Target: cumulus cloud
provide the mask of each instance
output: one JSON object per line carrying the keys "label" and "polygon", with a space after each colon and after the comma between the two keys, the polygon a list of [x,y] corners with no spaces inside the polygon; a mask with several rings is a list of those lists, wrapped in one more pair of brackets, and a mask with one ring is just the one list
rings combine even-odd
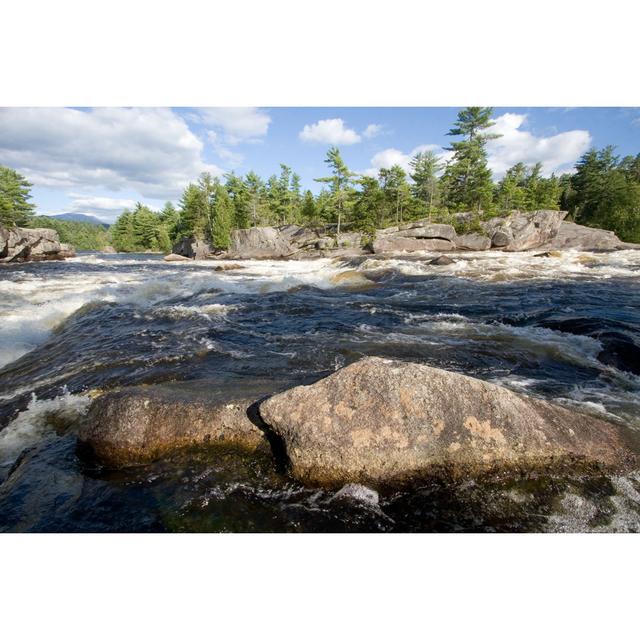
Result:
{"label": "cumulus cloud", "polygon": [[349,145],[357,143],[361,141],[361,137],[355,130],[347,128],[344,121],[340,118],[322,120],[310,125],[305,125],[299,135],[301,141],[334,145]]}
{"label": "cumulus cloud", "polygon": [[543,166],[543,174],[547,176],[554,172],[561,173],[572,170],[576,160],[591,146],[591,134],[585,130],[573,130],[546,137],[537,137],[530,132],[522,129],[526,122],[526,114],[507,113],[495,119],[495,125],[490,129],[494,133],[502,134],[500,138],[487,142],[488,163],[496,178],[500,178],[508,168],[519,162],[529,165],[541,162]]}
{"label": "cumulus cloud", "polygon": [[433,151],[443,164],[448,161],[453,154],[445,150],[437,144],[426,144],[417,146],[408,153],[406,153],[394,148],[389,148],[376,153],[370,160],[371,167],[362,173],[373,177],[377,176],[380,169],[388,169],[395,165],[399,165],[408,175],[411,170],[410,161],[419,152]]}
{"label": "cumulus cloud", "polygon": [[203,143],[190,129],[181,117],[168,108],[97,108],[86,110],[67,108],[1,108],[0,113],[0,164],[9,165],[24,174],[37,186],[56,188],[90,188],[116,191],[133,190],[148,198],[176,198],[187,183],[204,171],[221,176],[222,169],[203,160]]}
{"label": "cumulus cloud", "polygon": [[363,137],[370,139],[375,137],[381,133],[383,127],[379,124],[369,124],[362,133]]}
{"label": "cumulus cloud", "polygon": [[197,117],[205,125],[213,128],[217,135],[216,140],[220,143],[231,145],[250,142],[255,142],[266,136],[271,119],[269,115],[261,109],[253,107],[216,107],[214,108],[202,108],[197,110]]}

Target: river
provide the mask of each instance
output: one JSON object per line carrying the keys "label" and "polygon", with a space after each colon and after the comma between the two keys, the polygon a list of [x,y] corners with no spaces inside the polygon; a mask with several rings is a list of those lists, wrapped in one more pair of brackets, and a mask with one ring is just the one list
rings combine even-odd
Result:
{"label": "river", "polygon": [[234,451],[186,451],[153,464],[116,471],[103,468],[77,450],[72,426],[85,411],[95,391],[135,384],[194,379],[237,385],[257,376],[282,387],[315,380],[368,354],[426,363],[464,373],[615,420],[640,433],[640,250],[599,253],[568,251],[538,258],[534,252],[514,253],[489,252],[458,254],[453,265],[432,266],[421,256],[393,259],[375,258],[236,262],[240,269],[216,271],[223,261],[167,263],[156,255],[86,254],[64,261],[5,266],[0,271],[0,531],[491,531],[640,530],[640,477],[636,474],[590,478],[498,477],[485,482],[429,483],[410,492],[381,492],[379,503],[338,499],[333,492],[303,487],[273,468],[271,460],[248,460]]}

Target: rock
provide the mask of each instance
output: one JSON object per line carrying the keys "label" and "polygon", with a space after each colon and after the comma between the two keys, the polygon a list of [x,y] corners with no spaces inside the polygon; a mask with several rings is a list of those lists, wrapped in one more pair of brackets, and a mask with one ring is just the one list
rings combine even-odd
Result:
{"label": "rock", "polygon": [[460,235],[455,238],[455,245],[457,249],[477,251],[487,250],[491,248],[492,240],[488,237],[475,232],[470,234],[466,234]]}
{"label": "rock", "polygon": [[505,230],[499,229],[495,231],[491,237],[491,246],[500,248],[505,247],[510,244],[513,240],[513,236],[510,230]]}
{"label": "rock", "polygon": [[298,386],[265,400],[258,408],[262,419],[284,443],[293,476],[303,482],[333,485],[354,482],[394,483],[442,473],[469,474],[504,468],[533,468],[570,464],[586,468],[590,465],[621,466],[637,460],[628,448],[621,428],[607,421],[513,392],[502,387],[463,375],[419,364],[369,357],[361,360],[309,386]]}
{"label": "rock", "polygon": [[526,213],[514,212],[503,218],[493,218],[481,224],[491,238],[492,246],[502,248],[506,251],[521,251],[539,247],[548,242],[556,236],[564,218],[567,214],[567,211],[541,210]]}
{"label": "rock", "polygon": [[184,238],[174,245],[172,253],[192,259],[200,260],[208,258],[213,252],[212,247],[207,243],[194,237],[187,237],[189,238]]}
{"label": "rock", "polygon": [[232,264],[227,264],[219,265],[214,268],[214,271],[218,272],[236,270],[245,268],[241,265],[236,264],[230,263]]}
{"label": "rock", "polygon": [[397,235],[401,237],[414,238],[437,239],[442,239],[452,241],[456,239],[456,232],[453,226],[447,224],[431,223],[423,222],[416,226],[416,222],[410,229],[398,231]]}
{"label": "rock", "polygon": [[248,417],[247,410],[265,390],[253,388],[254,396],[247,397],[228,388],[217,388],[212,380],[133,387],[99,396],[92,404],[88,414],[78,433],[79,441],[90,447],[98,458],[113,466],[123,466],[154,460],[171,451],[194,445],[231,445],[253,450],[265,442],[263,433]]}
{"label": "rock", "polygon": [[61,245],[56,231],[48,228],[35,229],[15,227],[8,229],[0,225],[0,263],[37,261],[48,260],[58,260],[75,255],[74,249],[69,245]]}
{"label": "rock", "polygon": [[350,483],[345,485],[331,497],[330,502],[344,500],[359,502],[373,506],[379,506],[379,494],[375,490],[360,484]]}
{"label": "rock", "polygon": [[70,258],[76,256],[75,248],[71,245],[66,243],[60,243],[60,250],[58,254],[60,258]]}
{"label": "rock", "polygon": [[108,245],[104,247],[101,250],[102,253],[114,254],[117,253],[116,249],[112,246]]}
{"label": "rock", "polygon": [[350,232],[348,233],[341,233],[339,237],[335,239],[338,248],[361,248],[363,236],[362,233],[356,232]]}
{"label": "rock", "polygon": [[236,229],[231,232],[231,240],[228,255],[238,259],[281,258],[291,255],[295,250],[287,238],[287,235],[280,230],[273,227],[253,227],[248,229]]}
{"label": "rock", "polygon": [[395,235],[388,234],[381,237],[377,236],[373,243],[373,252],[377,254],[384,253],[423,251],[447,251],[455,249],[455,245],[451,241],[442,239],[423,239],[402,237]]}
{"label": "rock", "polygon": [[191,261],[191,258],[185,257],[187,256],[179,255],[174,253],[170,253],[170,254],[164,256],[162,260],[169,262],[180,262]]}
{"label": "rock", "polygon": [[377,284],[370,280],[358,270],[348,270],[347,271],[343,271],[331,277],[331,282],[339,286],[359,288],[365,287],[366,288],[375,287]]}
{"label": "rock", "polygon": [[576,249],[588,251],[601,250],[612,250],[628,248],[640,247],[640,245],[634,245],[621,241],[614,232],[606,230],[587,227],[570,222],[562,222],[557,233],[545,246],[545,248],[560,249]]}
{"label": "rock", "polygon": [[429,261],[428,264],[432,265],[441,266],[454,264],[457,261],[445,255],[441,255]]}

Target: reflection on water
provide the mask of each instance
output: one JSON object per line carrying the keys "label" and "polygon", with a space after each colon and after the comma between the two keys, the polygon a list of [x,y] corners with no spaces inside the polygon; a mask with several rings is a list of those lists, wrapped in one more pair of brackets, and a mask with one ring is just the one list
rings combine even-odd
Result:
{"label": "reflection on water", "polygon": [[[0,384],[0,481],[0,510],[18,519],[0,521],[3,529],[70,530],[444,530],[568,528],[563,512],[584,513],[574,528],[613,526],[614,513],[632,513],[636,478],[602,479],[603,486],[593,491],[559,482],[554,491],[485,485],[475,490],[433,486],[407,496],[382,496],[377,512],[304,488],[260,466],[251,472],[230,453],[216,473],[211,461],[192,456],[114,475],[94,473],[76,455],[73,436],[63,433],[86,409],[92,390],[178,379],[243,379],[268,376],[288,384],[312,381],[365,355],[378,355],[428,363],[624,420],[630,429],[640,429],[640,251],[593,254],[569,251],[551,257],[493,252],[461,254],[451,266],[429,266],[423,256],[384,260],[373,257],[345,260],[238,262],[242,269],[215,272],[216,262],[166,263],[156,256],[86,255],[65,262],[16,265],[0,270]],[[480,515],[489,492],[497,513]],[[535,492],[545,505],[529,502]],[[51,474],[65,481],[51,486]],[[120,506],[99,507],[112,499]],[[204,472],[207,479],[191,480]]]}

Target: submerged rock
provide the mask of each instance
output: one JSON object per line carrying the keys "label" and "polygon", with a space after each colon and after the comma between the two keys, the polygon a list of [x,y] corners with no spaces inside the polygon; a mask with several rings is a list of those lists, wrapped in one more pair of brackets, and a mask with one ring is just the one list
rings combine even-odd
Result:
{"label": "submerged rock", "polygon": [[401,482],[425,475],[437,475],[443,472],[466,474],[507,467],[533,467],[572,463],[612,466],[622,465],[635,458],[627,446],[620,427],[606,421],[543,401],[518,394],[496,385],[455,373],[423,365],[370,357],[349,366],[310,386],[299,386],[269,398],[259,406],[261,418],[283,440],[294,476],[301,481],[333,485],[348,482]]}
{"label": "submerged rock", "polygon": [[373,506],[377,506],[379,503],[379,494],[375,490],[360,484],[350,483],[344,486],[331,497],[331,501],[347,500],[359,502]]}
{"label": "submerged rock", "polygon": [[247,398],[242,393],[216,392],[215,383],[206,381],[133,387],[99,396],[92,404],[87,416],[78,433],[79,441],[90,447],[98,458],[111,465],[122,466],[154,460],[171,451],[189,446],[214,444],[239,446],[252,451],[265,442],[264,433],[249,419],[247,410],[255,402],[255,397]]}
{"label": "submerged rock", "polygon": [[455,260],[445,255],[440,255],[433,259],[428,262],[428,264],[433,265],[439,266],[450,265],[456,263]]}

